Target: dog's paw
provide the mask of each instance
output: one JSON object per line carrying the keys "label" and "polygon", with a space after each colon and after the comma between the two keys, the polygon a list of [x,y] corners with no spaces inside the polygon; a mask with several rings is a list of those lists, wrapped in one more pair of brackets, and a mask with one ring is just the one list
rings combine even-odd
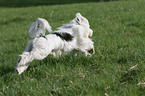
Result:
{"label": "dog's paw", "polygon": [[23,72],[29,67],[27,66],[19,66],[21,67],[17,67],[16,70],[17,70],[19,75]]}

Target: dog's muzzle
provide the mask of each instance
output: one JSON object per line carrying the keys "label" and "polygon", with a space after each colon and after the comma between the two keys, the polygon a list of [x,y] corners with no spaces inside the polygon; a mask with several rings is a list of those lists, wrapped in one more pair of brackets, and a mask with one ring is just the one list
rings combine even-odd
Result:
{"label": "dog's muzzle", "polygon": [[93,54],[95,54],[95,51],[93,47],[92,49],[88,50],[88,53]]}

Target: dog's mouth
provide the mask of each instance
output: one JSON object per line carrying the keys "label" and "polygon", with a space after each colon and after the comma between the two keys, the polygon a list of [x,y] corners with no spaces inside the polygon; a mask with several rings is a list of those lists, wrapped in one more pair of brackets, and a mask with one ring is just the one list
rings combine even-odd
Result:
{"label": "dog's mouth", "polygon": [[88,49],[88,53],[93,54],[95,53],[95,50],[94,49],[90,49],[89,51]]}

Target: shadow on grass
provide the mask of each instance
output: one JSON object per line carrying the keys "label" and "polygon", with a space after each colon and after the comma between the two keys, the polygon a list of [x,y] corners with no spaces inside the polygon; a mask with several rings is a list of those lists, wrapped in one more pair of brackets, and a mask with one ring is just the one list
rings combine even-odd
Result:
{"label": "shadow on grass", "polygon": [[[41,80],[42,78],[46,78],[48,74],[46,73],[50,72],[47,70],[51,69],[50,70],[52,69],[61,71],[60,70],[59,68],[62,66],[64,66],[64,68],[67,68],[73,70],[73,69],[76,70],[76,68],[81,67],[85,69],[87,71],[91,73],[101,74],[100,73],[100,66],[95,62],[93,57],[80,56],[66,55],[63,56],[63,55],[59,58],[54,57],[51,55],[48,56],[48,57],[44,59],[39,61],[37,60],[33,61],[32,65],[29,66],[27,70],[28,74],[33,74],[32,76],[38,80]],[[54,75],[48,77],[59,78],[56,76],[52,76]],[[45,72],[46,71],[48,72]]]}
{"label": "shadow on grass", "polygon": [[126,73],[124,73],[122,74],[120,82],[122,83],[123,82],[127,82],[132,83],[130,82],[135,82],[134,78],[136,77],[134,76],[138,76],[137,75],[139,71],[140,70],[132,70]]}
{"label": "shadow on grass", "polygon": [[119,1],[117,0],[0,0],[0,7],[24,7],[33,6],[48,5],[52,5],[65,4],[80,3],[96,2],[105,1],[105,2],[110,1]]}
{"label": "shadow on grass", "polygon": [[8,67],[4,67],[0,69],[0,75],[1,77],[5,75],[10,73],[14,73],[15,71],[15,69],[13,68]]}

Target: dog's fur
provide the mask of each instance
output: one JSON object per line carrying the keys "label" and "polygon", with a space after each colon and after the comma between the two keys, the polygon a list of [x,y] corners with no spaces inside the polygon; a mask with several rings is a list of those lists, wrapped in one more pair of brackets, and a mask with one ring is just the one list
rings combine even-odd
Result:
{"label": "dog's fur", "polygon": [[51,27],[48,22],[44,19],[42,18],[38,18],[38,20],[32,23],[29,30],[29,34],[31,38],[37,38],[35,37],[45,36],[45,34],[46,30],[50,32],[52,32]]}
{"label": "dog's fur", "polygon": [[[26,48],[22,54],[20,55],[19,56],[19,60],[18,58],[16,69],[19,73],[20,74],[25,70],[26,70],[29,64],[27,64],[35,59],[37,60],[41,60],[45,58],[50,54],[52,54],[55,56],[61,55],[63,53],[69,53],[75,50],[85,53],[86,57],[88,55],[94,54],[94,48],[93,41],[88,37],[91,36],[92,36],[93,32],[91,28],[90,30],[90,26],[88,20],[79,13],[77,13],[76,16],[75,20],[74,18],[70,23],[65,24],[61,27],[57,28],[59,30],[51,32],[51,27],[48,22],[44,19],[40,18],[30,26],[30,30],[29,31],[30,35],[33,39],[29,41]],[[51,34],[45,35],[45,30],[47,30],[52,33]],[[77,55],[77,54],[78,53],[74,54]]]}

